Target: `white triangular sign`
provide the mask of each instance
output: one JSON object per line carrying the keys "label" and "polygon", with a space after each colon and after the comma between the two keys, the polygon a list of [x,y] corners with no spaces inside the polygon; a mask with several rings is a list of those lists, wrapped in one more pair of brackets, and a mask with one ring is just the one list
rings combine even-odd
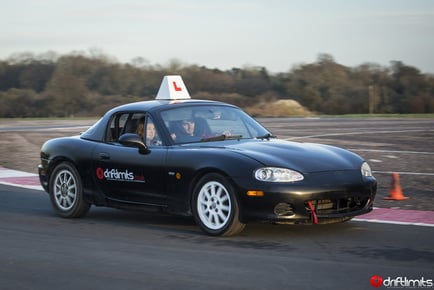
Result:
{"label": "white triangular sign", "polygon": [[164,77],[160,86],[156,99],[163,99],[167,100],[168,99],[172,100],[181,99],[189,99],[191,98],[187,89],[180,75],[167,75],[169,76],[164,76]]}

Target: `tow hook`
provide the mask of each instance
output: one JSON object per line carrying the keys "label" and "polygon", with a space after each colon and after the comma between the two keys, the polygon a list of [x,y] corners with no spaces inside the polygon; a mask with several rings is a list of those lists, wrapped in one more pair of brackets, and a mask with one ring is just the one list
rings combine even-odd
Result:
{"label": "tow hook", "polygon": [[312,204],[312,201],[308,200],[310,201],[307,201],[307,203],[310,209],[311,215],[311,219],[313,224],[318,224],[318,218],[314,208]]}

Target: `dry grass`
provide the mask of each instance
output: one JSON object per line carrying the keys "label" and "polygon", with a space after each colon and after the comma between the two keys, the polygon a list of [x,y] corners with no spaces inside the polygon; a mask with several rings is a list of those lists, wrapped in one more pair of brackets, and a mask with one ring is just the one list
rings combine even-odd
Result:
{"label": "dry grass", "polygon": [[[0,119],[0,129],[8,128],[8,130],[0,131],[0,166],[12,169],[34,173],[37,173],[37,168],[40,161],[40,150],[43,143],[48,140],[54,138],[78,134],[83,131],[85,126],[89,126],[96,120],[30,120]],[[75,125],[80,127],[51,130],[52,129],[42,129],[38,126],[54,125],[56,126]],[[24,130],[28,126],[30,129]],[[34,128],[30,128],[30,126],[35,126]]]}
{"label": "dry grass", "polygon": [[286,100],[281,100],[266,102],[262,102],[246,109],[249,114],[259,117],[279,117],[300,116],[309,116],[314,114],[308,110],[301,105],[295,100],[288,99]]}

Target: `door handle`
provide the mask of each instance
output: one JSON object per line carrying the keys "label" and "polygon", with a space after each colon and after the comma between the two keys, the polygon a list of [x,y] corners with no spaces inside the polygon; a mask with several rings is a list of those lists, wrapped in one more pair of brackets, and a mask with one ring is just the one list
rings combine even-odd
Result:
{"label": "door handle", "polygon": [[110,155],[107,153],[99,153],[99,156],[100,160],[110,160]]}

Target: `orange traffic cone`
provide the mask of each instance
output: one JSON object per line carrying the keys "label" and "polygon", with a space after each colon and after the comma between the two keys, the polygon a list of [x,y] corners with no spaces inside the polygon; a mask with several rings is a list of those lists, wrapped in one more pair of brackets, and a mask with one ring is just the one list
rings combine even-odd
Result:
{"label": "orange traffic cone", "polygon": [[405,197],[403,194],[400,183],[399,178],[399,174],[395,172],[393,174],[393,178],[392,185],[389,192],[390,196],[383,199],[387,200],[405,200],[409,199],[409,197]]}

